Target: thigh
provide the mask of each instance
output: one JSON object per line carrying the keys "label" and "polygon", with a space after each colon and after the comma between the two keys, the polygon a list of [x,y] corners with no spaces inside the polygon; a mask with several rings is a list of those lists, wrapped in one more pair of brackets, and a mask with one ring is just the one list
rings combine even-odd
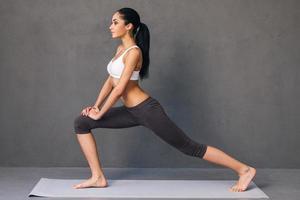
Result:
{"label": "thigh", "polygon": [[75,131],[78,132],[90,132],[91,129],[98,128],[126,128],[140,125],[137,121],[133,115],[126,110],[125,106],[121,106],[117,107],[111,107],[100,119],[96,120],[89,118],[91,117],[81,115],[76,118],[75,121]]}
{"label": "thigh", "polygon": [[156,135],[169,144],[177,148],[180,148],[187,144],[188,141],[190,141],[190,138],[185,134],[183,130],[176,125],[170,118],[164,110],[162,106],[157,101],[157,104],[150,107],[144,114],[145,115],[143,119],[143,125],[153,131]]}

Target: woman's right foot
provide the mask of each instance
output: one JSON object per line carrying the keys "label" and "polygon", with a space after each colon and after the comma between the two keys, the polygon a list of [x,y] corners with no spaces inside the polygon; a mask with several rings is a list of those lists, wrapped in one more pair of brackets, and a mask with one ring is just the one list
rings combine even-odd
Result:
{"label": "woman's right foot", "polygon": [[246,191],[247,188],[251,181],[255,176],[256,172],[256,169],[252,167],[249,166],[248,165],[244,171],[245,172],[240,173],[239,175],[239,179],[236,184],[229,189],[232,192],[242,192]]}
{"label": "woman's right foot", "polygon": [[81,183],[73,185],[72,187],[75,189],[85,188],[92,187],[96,187],[100,188],[107,187],[108,185],[106,179],[102,177],[96,178],[91,177],[91,178]]}

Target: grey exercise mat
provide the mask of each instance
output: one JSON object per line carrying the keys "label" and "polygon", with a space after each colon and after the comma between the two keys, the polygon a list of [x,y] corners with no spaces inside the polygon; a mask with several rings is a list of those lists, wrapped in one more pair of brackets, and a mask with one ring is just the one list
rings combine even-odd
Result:
{"label": "grey exercise mat", "polygon": [[93,188],[75,189],[71,186],[81,182],[85,179],[55,179],[41,178],[30,193],[29,196],[54,197],[70,197],[74,198],[79,197],[101,197],[106,198],[110,197],[119,198],[269,198],[263,191],[258,188],[254,182],[251,182],[247,191],[243,192],[231,192],[227,190],[237,181],[235,180],[117,180],[107,179],[108,187],[102,188]]}

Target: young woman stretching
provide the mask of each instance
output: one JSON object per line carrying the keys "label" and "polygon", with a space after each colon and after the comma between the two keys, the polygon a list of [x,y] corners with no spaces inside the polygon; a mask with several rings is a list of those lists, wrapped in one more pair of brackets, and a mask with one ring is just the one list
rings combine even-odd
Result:
{"label": "young woman stretching", "polygon": [[[83,109],[81,113],[74,121],[74,127],[79,143],[91,169],[92,174],[89,179],[79,184],[73,185],[73,188],[100,187],[107,187],[108,185],[100,164],[96,143],[90,129],[99,128],[125,128],[137,126],[143,126],[148,128],[163,140],[186,155],[192,156],[206,160],[210,162],[225,166],[235,171],[240,179],[228,190],[235,192],[245,191],[256,173],[256,169],[241,162],[231,157],[222,151],[214,147],[204,144],[200,144],[190,138],[168,117],[165,111],[159,102],[144,91],[138,84],[139,77],[142,79],[148,76],[150,38],[149,31],[146,25],[140,21],[139,15],[133,8],[123,8],[116,11],[112,18],[112,23],[110,27],[112,38],[120,38],[122,43],[117,49],[115,57],[111,60],[107,66],[107,70],[109,75],[103,86],[95,103],[94,106]],[[124,106],[112,107],[119,98],[123,101]]]}

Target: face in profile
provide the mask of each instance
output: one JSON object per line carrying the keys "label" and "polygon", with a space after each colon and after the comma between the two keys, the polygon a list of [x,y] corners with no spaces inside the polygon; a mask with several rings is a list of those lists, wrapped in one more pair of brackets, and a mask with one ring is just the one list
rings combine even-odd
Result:
{"label": "face in profile", "polygon": [[125,25],[125,21],[123,20],[118,12],[116,12],[112,17],[112,19],[111,24],[109,28],[112,35],[112,38],[118,38],[122,37],[127,34],[127,31],[130,30],[131,26],[131,23]]}

